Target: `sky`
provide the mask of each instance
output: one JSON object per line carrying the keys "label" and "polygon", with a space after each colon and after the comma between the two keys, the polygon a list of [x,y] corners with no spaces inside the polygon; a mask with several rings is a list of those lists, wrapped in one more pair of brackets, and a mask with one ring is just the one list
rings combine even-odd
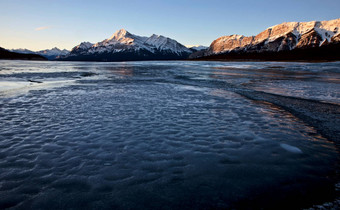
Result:
{"label": "sky", "polygon": [[296,21],[330,20],[340,18],[340,0],[283,0],[279,1],[269,0],[165,0],[52,0],[0,0],[0,46],[7,49],[26,48],[32,50],[49,49],[55,47],[69,50],[83,41],[95,43],[110,37],[114,32],[122,28],[136,35],[147,36],[154,34],[170,37],[185,45],[202,45],[209,46],[211,42],[221,36],[235,34],[250,36],[255,35],[269,27],[285,22]]}

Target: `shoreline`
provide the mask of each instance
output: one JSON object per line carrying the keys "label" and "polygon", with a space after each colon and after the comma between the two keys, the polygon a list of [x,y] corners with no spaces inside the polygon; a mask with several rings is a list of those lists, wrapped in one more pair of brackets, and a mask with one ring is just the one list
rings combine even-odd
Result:
{"label": "shoreline", "polygon": [[258,59],[194,59],[174,60],[132,60],[112,61],[98,61],[86,60],[88,61],[80,60],[51,60],[21,59],[8,59],[0,58],[0,61],[31,61],[52,62],[84,62],[105,63],[109,63],[130,62],[163,62],[161,61],[170,62],[172,61],[177,62],[185,62],[189,61],[194,62],[226,62],[224,63],[233,62],[288,62],[295,63],[293,62],[306,63],[325,63],[340,62],[340,59],[334,60],[282,60],[273,60],[267,59],[269,60],[263,59],[264,60]]}
{"label": "shoreline", "polygon": [[200,59],[189,59],[185,61],[206,61],[223,62],[260,62],[293,62],[310,63],[324,63],[339,62],[340,60],[340,59],[334,60],[308,60],[304,59],[298,60],[280,60],[262,59],[202,59],[198,58]]}
{"label": "shoreline", "polygon": [[[333,142],[338,152],[338,159],[340,159],[339,155],[340,149],[340,106],[335,104],[320,102],[315,100],[305,99],[294,97],[277,95],[275,94],[249,90],[239,90],[235,92],[251,100],[256,101],[264,102],[272,104],[290,113],[307,124],[311,126],[316,129],[317,133],[324,137],[329,141]],[[331,200],[322,204],[316,204],[309,208],[307,208],[308,210],[321,209],[336,209],[340,207],[340,165],[339,160],[336,166],[336,168],[334,180],[336,180],[335,189],[335,198],[331,198]]]}
{"label": "shoreline", "polygon": [[243,96],[252,100],[258,101],[262,101],[270,103],[275,105],[291,113],[309,125],[313,127],[323,136],[329,140],[335,143],[338,149],[340,149],[340,126],[336,126],[340,124],[340,105],[332,103],[321,102],[316,100],[299,98],[290,96],[285,96],[269,93],[259,91],[249,90],[236,90],[235,92]]}

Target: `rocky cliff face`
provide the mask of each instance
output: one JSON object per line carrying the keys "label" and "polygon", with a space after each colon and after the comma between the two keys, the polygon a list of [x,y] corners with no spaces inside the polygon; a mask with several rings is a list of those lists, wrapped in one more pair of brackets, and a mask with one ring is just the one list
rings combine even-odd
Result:
{"label": "rocky cliff face", "polygon": [[204,54],[204,56],[208,56],[225,53],[236,52],[245,52],[249,53],[260,52],[274,52],[287,51],[295,49],[302,49],[313,48],[323,46],[340,41],[340,19],[334,19],[336,20],[324,21],[298,22],[289,22],[270,27],[257,35],[248,37],[240,35],[223,36],[213,41],[210,46]]}

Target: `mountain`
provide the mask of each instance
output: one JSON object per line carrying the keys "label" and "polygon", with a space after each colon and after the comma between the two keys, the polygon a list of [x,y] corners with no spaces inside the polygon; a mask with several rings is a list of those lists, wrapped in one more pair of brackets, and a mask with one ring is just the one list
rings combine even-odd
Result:
{"label": "mountain", "polygon": [[206,51],[208,48],[208,47],[200,45],[187,45],[185,46],[193,51],[192,55],[191,53],[188,58],[191,59],[202,57],[205,55]]}
{"label": "mountain", "polygon": [[48,59],[49,60],[56,60],[54,59],[61,57],[59,56],[64,56],[68,54],[71,51],[65,50],[67,49],[61,50],[59,48],[53,47],[55,48],[43,50],[37,51],[33,51],[26,49],[13,49],[9,51],[13,52],[27,54],[37,54],[42,56]]}
{"label": "mountain", "polygon": [[0,59],[15,60],[47,60],[46,58],[39,55],[33,54],[25,54],[21,53],[11,52],[0,47]]}
{"label": "mountain", "polygon": [[69,51],[65,49],[62,50],[58,48],[54,47],[55,48],[49,49],[38,51],[36,53],[45,57],[50,60],[54,60],[62,56],[68,55],[67,54],[71,51]]}
{"label": "mountain", "polygon": [[81,43],[75,47],[70,51],[70,55],[68,56],[73,55],[80,55],[88,53],[86,52],[95,44],[88,42],[83,42]]}
{"label": "mountain", "polygon": [[83,61],[122,61],[145,60],[165,60],[184,59],[188,57],[193,51],[174,40],[163,36],[153,34],[152,36],[146,37],[135,35],[130,33],[124,29],[121,29],[116,32],[109,38],[95,44],[84,42],[74,47],[68,55],[62,57],[58,60]]}
{"label": "mountain", "polygon": [[207,46],[197,45],[186,45],[184,46],[190,49],[196,50],[197,51],[209,49],[208,48]]}
{"label": "mountain", "polygon": [[196,57],[200,57],[216,59],[264,59],[269,58],[294,59],[292,60],[301,59],[340,59],[340,19],[334,19],[336,20],[324,21],[298,22],[290,22],[284,23],[270,27],[262,32],[255,36],[232,35],[221,37],[213,41],[208,49],[201,55]]}
{"label": "mountain", "polygon": [[27,49],[20,48],[18,49],[10,49],[9,51],[18,53],[27,54],[37,54],[35,52]]}

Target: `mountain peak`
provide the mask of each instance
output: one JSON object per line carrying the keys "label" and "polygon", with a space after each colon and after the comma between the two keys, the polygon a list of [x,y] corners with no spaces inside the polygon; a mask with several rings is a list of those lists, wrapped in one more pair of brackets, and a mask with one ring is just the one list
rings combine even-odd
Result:
{"label": "mountain peak", "polygon": [[117,34],[124,34],[125,36],[125,34],[130,33],[123,28],[115,32]]}
{"label": "mountain peak", "polygon": [[89,42],[81,42],[80,44],[74,47],[71,51],[78,50],[86,50],[90,48],[93,44]]}
{"label": "mountain peak", "polygon": [[82,42],[81,41],[80,46],[84,46],[85,47],[86,45],[87,48],[91,46],[92,44],[93,46],[93,43],[87,42]]}
{"label": "mountain peak", "polygon": [[55,47],[50,50],[61,51],[59,48]]}
{"label": "mountain peak", "polygon": [[121,29],[117,31],[108,39],[111,40],[113,39],[119,41],[121,39],[127,37],[125,36],[130,36],[131,34],[127,31],[125,29]]}
{"label": "mountain peak", "polygon": [[[148,37],[136,35],[130,33],[124,29],[120,29],[114,33],[111,37],[102,41],[92,45],[87,48],[80,48],[80,46],[74,47],[69,55],[62,58],[66,60],[71,59],[69,60],[80,59],[78,58],[84,59],[83,56],[87,56],[89,59],[110,61],[127,60],[140,60],[147,59],[145,60],[156,59],[173,59],[184,58],[188,56],[192,51],[176,41],[167,37],[160,35],[153,34],[152,36]],[[75,57],[79,56],[79,58]]]}

